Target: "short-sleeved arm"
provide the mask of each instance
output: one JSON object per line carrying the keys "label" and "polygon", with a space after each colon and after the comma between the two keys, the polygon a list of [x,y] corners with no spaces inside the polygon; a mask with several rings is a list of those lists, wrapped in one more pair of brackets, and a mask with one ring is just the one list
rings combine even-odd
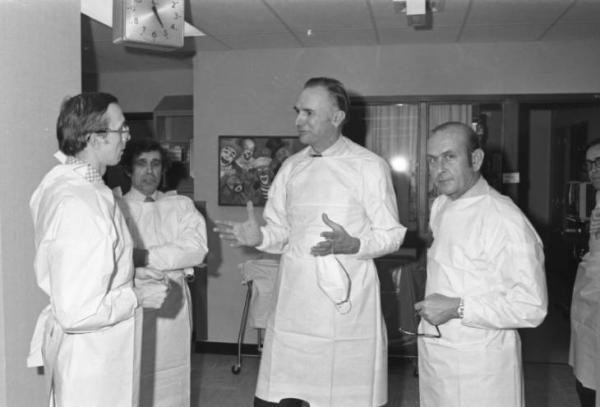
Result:
{"label": "short-sleeved arm", "polygon": [[[99,212],[93,203],[89,204],[78,198],[66,198],[59,205],[51,221],[53,233],[49,233],[40,243],[37,264],[48,269],[51,305],[56,318],[66,332],[74,333],[96,331],[133,317],[138,303],[130,279],[115,279],[115,274],[130,273],[130,270],[119,270],[119,260],[125,253],[116,253],[117,241],[123,237],[117,235],[116,229],[111,230],[112,220],[103,219],[104,214]],[[119,285],[115,284],[115,280],[126,281]],[[131,263],[121,262],[127,264],[132,267]]]}
{"label": "short-sleeved arm", "polygon": [[205,219],[195,208],[192,200],[188,199],[180,199],[175,202],[179,207],[172,209],[180,211],[177,219],[178,225],[174,225],[177,229],[177,235],[171,241],[167,241],[162,244],[148,247],[148,266],[160,270],[175,270],[197,266],[203,262],[208,250],[207,246],[206,227]]}
{"label": "short-sleeved arm", "polygon": [[398,250],[404,239],[406,228],[399,223],[397,205],[390,174],[389,167],[381,160],[369,162],[362,170],[363,182],[363,205],[371,226],[367,233],[360,236],[360,248],[357,254],[359,258],[368,259],[378,257]]}

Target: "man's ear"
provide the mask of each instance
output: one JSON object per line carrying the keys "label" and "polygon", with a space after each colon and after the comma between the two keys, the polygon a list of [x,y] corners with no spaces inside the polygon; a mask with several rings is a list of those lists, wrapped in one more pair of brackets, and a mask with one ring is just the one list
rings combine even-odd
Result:
{"label": "man's ear", "polygon": [[480,171],[481,167],[483,163],[485,152],[481,149],[479,148],[474,150],[471,154],[472,168],[473,166],[474,171]]}
{"label": "man's ear", "polygon": [[346,115],[344,111],[339,110],[335,112],[332,117],[332,123],[333,123],[335,127],[339,127],[343,122],[345,118]]}

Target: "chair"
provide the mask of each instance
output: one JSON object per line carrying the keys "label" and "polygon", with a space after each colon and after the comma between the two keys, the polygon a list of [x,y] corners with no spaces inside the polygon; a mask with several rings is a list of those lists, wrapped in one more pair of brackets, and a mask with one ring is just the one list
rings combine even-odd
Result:
{"label": "chair", "polygon": [[242,353],[242,347],[247,326],[257,329],[257,338],[258,356],[262,349],[262,333],[266,326],[272,308],[274,283],[278,272],[279,260],[268,258],[260,259],[248,260],[240,265],[240,269],[242,276],[242,283],[247,286],[246,294],[238,336],[237,347],[237,361],[232,367],[232,374],[239,374],[242,367],[242,357],[247,356]]}

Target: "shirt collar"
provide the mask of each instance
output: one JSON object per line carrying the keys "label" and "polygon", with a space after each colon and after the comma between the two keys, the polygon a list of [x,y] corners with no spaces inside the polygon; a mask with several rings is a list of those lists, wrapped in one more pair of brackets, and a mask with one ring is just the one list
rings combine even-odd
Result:
{"label": "shirt collar", "polygon": [[336,141],[332,145],[322,152],[318,154],[311,146],[309,149],[309,154],[313,155],[328,156],[333,156],[338,155],[343,152],[346,146],[345,137],[340,135]]}
{"label": "shirt collar", "polygon": [[[142,202],[146,199],[146,195],[132,186],[130,190],[127,194],[129,198],[133,200]],[[149,196],[156,201],[159,197],[159,191],[157,190],[152,194]]]}
{"label": "shirt collar", "polygon": [[73,170],[82,177],[89,182],[93,184],[103,183],[103,179],[99,172],[88,163],[77,158],[73,156],[65,156],[64,161],[60,160],[66,165],[72,165],[74,166]]}
{"label": "shirt collar", "polygon": [[457,199],[470,198],[479,196],[485,194],[487,190],[487,181],[480,175],[479,174],[479,178],[474,185],[461,196]]}

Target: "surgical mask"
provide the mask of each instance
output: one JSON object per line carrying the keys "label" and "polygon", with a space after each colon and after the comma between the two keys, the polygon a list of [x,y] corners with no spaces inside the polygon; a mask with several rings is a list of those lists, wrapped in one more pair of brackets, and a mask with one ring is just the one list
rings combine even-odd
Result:
{"label": "surgical mask", "polygon": [[325,256],[316,256],[317,274],[317,284],[322,291],[334,304],[338,312],[345,314],[351,310],[351,304],[350,297],[352,281],[347,271],[343,265],[335,255],[329,255]]}

